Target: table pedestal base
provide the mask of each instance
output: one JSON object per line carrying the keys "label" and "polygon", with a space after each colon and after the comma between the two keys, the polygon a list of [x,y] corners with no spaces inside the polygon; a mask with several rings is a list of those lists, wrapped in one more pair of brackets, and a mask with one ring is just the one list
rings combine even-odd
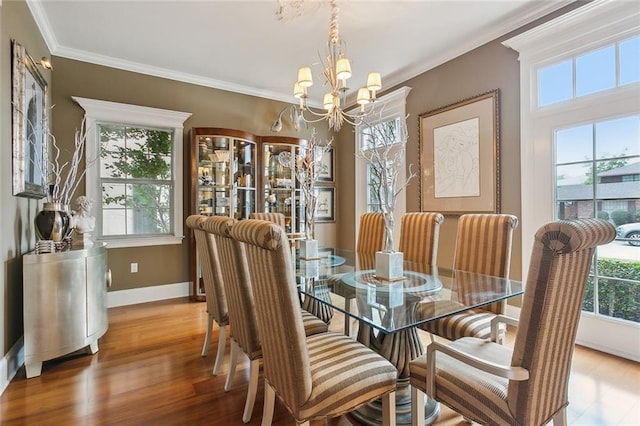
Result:
{"label": "table pedestal base", "polygon": [[[398,386],[396,390],[396,425],[411,425],[411,411],[410,386],[402,387]],[[357,409],[349,414],[365,425],[373,425],[377,426],[382,424],[382,404],[380,400],[376,400]],[[438,418],[440,410],[440,404],[433,400],[425,397],[425,412],[424,425],[432,425]]]}

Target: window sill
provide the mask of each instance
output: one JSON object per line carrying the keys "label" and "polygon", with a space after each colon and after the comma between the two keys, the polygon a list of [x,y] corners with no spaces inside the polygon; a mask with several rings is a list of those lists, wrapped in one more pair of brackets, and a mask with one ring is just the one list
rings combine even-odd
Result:
{"label": "window sill", "polygon": [[121,248],[138,247],[151,246],[168,245],[181,244],[185,236],[153,236],[151,237],[138,237],[118,238],[110,239],[106,238],[98,239],[98,241],[106,243],[108,248]]}

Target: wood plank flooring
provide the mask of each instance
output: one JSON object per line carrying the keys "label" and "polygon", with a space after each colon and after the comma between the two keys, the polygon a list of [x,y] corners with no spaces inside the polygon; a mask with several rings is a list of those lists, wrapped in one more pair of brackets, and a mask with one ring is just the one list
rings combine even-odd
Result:
{"label": "wood plank flooring", "polygon": [[[207,320],[205,303],[191,303],[186,298],[109,309],[109,330],[99,343],[100,351],[93,356],[82,353],[43,363],[42,376],[26,380],[23,366],[0,398],[0,425],[243,425],[241,418],[248,381],[248,360],[242,359],[238,364],[232,390],[227,394],[223,391],[228,359],[228,347],[220,376],[214,377],[211,372],[217,341],[217,329],[213,336],[208,357],[200,356]],[[570,390],[569,423],[573,425],[640,425],[640,366],[636,363],[577,346],[573,365]],[[437,426],[467,425],[461,417],[443,406]],[[275,410],[274,425],[295,425],[294,421],[279,401]],[[251,424],[260,425],[263,398],[263,387],[261,379]],[[326,422],[312,422],[312,425],[360,425],[351,416],[343,416]],[[335,316],[331,328],[339,332],[343,325],[342,317]]]}

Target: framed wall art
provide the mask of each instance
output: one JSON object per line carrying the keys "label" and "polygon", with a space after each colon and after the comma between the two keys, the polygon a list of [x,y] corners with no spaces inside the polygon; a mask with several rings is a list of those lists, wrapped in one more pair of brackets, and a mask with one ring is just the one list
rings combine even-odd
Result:
{"label": "framed wall art", "polygon": [[47,83],[38,70],[35,62],[22,45],[12,40],[12,150],[13,172],[13,195],[22,197],[39,198],[46,196],[46,186],[45,181],[48,131],[47,126],[47,116],[48,112],[46,104],[47,94]]}
{"label": "framed wall art", "polygon": [[315,221],[319,223],[322,222],[335,222],[335,188],[331,187],[316,187],[315,191],[317,196]]}
{"label": "framed wall art", "polygon": [[[323,154],[317,166],[318,168],[317,182],[334,182],[335,176],[335,171],[334,150],[335,149],[331,148],[321,153]],[[318,151],[319,152],[323,151],[320,148]]]}
{"label": "framed wall art", "polygon": [[499,122],[499,89],[492,91],[419,115],[420,151],[420,205],[422,211],[436,211],[448,214],[460,214],[473,212],[484,213],[500,213]]}

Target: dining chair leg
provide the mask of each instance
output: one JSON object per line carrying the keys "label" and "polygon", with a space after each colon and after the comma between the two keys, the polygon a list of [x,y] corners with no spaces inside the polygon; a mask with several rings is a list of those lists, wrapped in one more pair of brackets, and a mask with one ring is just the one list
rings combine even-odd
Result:
{"label": "dining chair leg", "polygon": [[396,409],[395,392],[390,392],[390,393],[382,397],[382,406],[383,426],[395,426],[396,422]]}
{"label": "dining chair leg", "polygon": [[425,408],[424,404],[425,394],[419,389],[411,385],[411,422],[412,426],[420,426],[424,425],[425,412]]}
{"label": "dining chair leg", "polygon": [[248,423],[251,419],[252,412],[254,407],[257,392],[260,364],[260,359],[255,359],[250,362],[250,376],[249,383],[244,411],[242,419],[244,423]]}
{"label": "dining chair leg", "polygon": [[272,423],[274,411],[275,403],[275,397],[276,397],[274,389],[269,385],[265,382],[265,391],[263,411],[263,415],[262,419],[261,426],[270,426]]}
{"label": "dining chair leg", "polygon": [[208,349],[210,344],[210,339],[212,332],[213,324],[214,320],[212,315],[208,314],[208,322],[204,343],[202,349],[202,357],[206,357],[208,353]]}
{"label": "dining chair leg", "polygon": [[223,361],[225,345],[226,345],[226,326],[219,327],[219,332],[217,353],[212,373],[216,377],[219,373],[220,368]]}
{"label": "dining chair leg", "polygon": [[553,425],[556,426],[566,426],[567,424],[567,413],[566,408],[562,408],[557,414],[553,416]]}
{"label": "dining chair leg", "polygon": [[239,346],[235,340],[231,339],[230,344],[230,359],[227,377],[224,387],[224,391],[227,392],[231,390],[232,385],[236,367],[238,354],[241,350]]}

